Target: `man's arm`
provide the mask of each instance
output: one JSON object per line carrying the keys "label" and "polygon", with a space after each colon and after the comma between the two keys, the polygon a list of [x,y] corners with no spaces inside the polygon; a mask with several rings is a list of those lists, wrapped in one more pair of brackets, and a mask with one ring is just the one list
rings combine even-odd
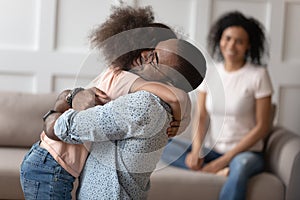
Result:
{"label": "man's arm", "polygon": [[130,138],[145,138],[150,137],[163,130],[161,129],[166,129],[170,121],[170,116],[162,105],[160,99],[148,92],[141,91],[135,93],[129,94],[121,97],[113,101],[102,106],[96,106],[83,111],[77,111],[70,109],[60,116],[57,120],[54,127],[55,133],[61,140],[70,143],[82,143],[88,141],[99,142],[97,141],[120,140]]}

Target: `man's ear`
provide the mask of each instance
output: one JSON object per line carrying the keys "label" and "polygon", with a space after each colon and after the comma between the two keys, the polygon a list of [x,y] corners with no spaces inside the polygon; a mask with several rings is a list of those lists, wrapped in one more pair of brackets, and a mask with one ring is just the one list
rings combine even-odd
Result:
{"label": "man's ear", "polygon": [[150,54],[151,56],[151,51],[142,51],[141,53],[141,57],[143,64],[147,64],[151,62],[152,61],[151,58]]}

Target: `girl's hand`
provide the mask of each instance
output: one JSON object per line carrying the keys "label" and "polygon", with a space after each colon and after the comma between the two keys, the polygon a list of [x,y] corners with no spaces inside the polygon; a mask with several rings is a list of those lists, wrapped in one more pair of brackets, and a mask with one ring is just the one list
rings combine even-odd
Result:
{"label": "girl's hand", "polygon": [[167,133],[168,137],[172,137],[176,136],[180,126],[180,121],[178,120],[174,120],[170,123],[170,127],[167,129]]}
{"label": "girl's hand", "polygon": [[[184,132],[190,123],[191,119],[191,101],[187,94],[182,91],[178,89],[176,89],[182,93],[180,101],[179,100],[180,105],[179,107],[179,111],[176,109],[172,109],[173,112],[173,120],[170,124],[170,126],[167,130],[168,137],[173,137],[180,133]],[[180,120],[176,118],[181,118],[181,120]],[[172,108],[172,104],[171,107]]]}

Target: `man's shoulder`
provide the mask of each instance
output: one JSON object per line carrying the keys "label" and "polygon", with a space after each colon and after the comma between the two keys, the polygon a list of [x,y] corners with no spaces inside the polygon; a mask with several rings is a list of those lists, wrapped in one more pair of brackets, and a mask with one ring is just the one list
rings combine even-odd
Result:
{"label": "man's shoulder", "polygon": [[[143,104],[149,108],[150,109],[151,109],[150,107],[160,107],[165,111],[167,111],[171,113],[171,109],[170,106],[159,97],[156,95],[147,91],[138,91],[136,92],[131,94],[134,99],[137,99],[136,103],[140,105]],[[157,108],[153,108],[155,109]]]}
{"label": "man's shoulder", "polygon": [[161,104],[161,99],[157,96],[152,93],[151,93],[147,91],[136,91],[138,92],[131,93],[124,96],[123,96],[126,101],[129,101],[133,103],[134,104],[142,105],[142,104],[146,106],[147,105],[151,104],[153,105],[157,104]]}
{"label": "man's shoulder", "polygon": [[116,99],[109,103],[110,105],[110,109],[117,115],[116,117],[122,116],[126,115],[127,118],[133,118],[135,122],[136,121],[140,121],[145,120],[150,117],[151,119],[154,118],[160,117],[164,115],[166,115],[166,109],[162,104],[160,98],[159,98],[153,94],[145,91],[138,91],[138,92],[127,94]]}
{"label": "man's shoulder", "polygon": [[161,109],[164,113],[166,111],[171,112],[170,107],[157,96],[147,91],[138,91],[133,93],[127,94],[118,98],[112,102],[111,106],[116,107],[121,107],[129,109],[133,109],[137,108],[142,109],[146,112],[153,112],[153,110]]}
{"label": "man's shoulder", "polygon": [[142,90],[132,93],[131,93],[127,95],[130,96],[133,98],[138,98],[136,97],[141,98],[146,98],[155,99],[159,99],[159,97],[155,95],[154,94],[147,91]]}
{"label": "man's shoulder", "polygon": [[149,108],[155,106],[153,107],[159,106],[159,107],[163,106],[164,102],[157,96],[147,91],[145,91],[141,90],[143,91],[138,91],[133,93],[127,94],[123,96],[118,98],[117,100],[125,106],[138,107],[147,107]]}
{"label": "man's shoulder", "polygon": [[129,101],[132,102],[150,102],[154,100],[159,101],[160,99],[160,98],[153,94],[149,92],[145,91],[138,91],[136,92],[123,95],[112,101],[113,102],[122,102],[124,103]]}

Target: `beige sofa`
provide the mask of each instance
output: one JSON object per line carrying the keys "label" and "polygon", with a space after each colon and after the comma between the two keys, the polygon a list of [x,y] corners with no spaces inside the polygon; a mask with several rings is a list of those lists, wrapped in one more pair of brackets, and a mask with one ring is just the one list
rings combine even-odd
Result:
{"label": "beige sofa", "polygon": [[[31,94],[12,92],[0,92],[0,199],[23,199],[22,193],[19,181],[19,167],[24,155],[28,150],[31,145],[39,139],[39,135],[42,129],[42,117],[53,105],[57,94]],[[247,198],[249,200],[300,200],[300,137],[281,127],[275,127],[266,141],[266,146],[265,155],[267,163],[266,171],[254,177],[250,180]],[[168,199],[191,199],[216,200],[221,187],[226,179],[223,177],[210,174],[199,173],[166,166],[160,163],[157,170],[153,174],[151,188],[149,195],[149,199],[153,200]]]}

